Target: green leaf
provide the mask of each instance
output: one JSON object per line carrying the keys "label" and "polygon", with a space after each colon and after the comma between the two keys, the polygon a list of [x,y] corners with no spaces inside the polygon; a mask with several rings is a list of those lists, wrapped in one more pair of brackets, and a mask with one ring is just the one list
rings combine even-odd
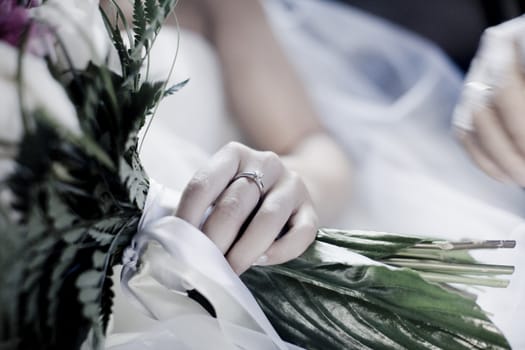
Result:
{"label": "green leaf", "polygon": [[48,257],[48,251],[50,251],[53,246],[47,243],[52,242],[54,245],[54,240],[47,238],[45,243],[41,245],[37,243],[37,247],[36,247],[30,251],[30,258],[27,263],[27,268],[31,270],[36,270],[42,267]]}
{"label": "green leaf", "polygon": [[135,36],[135,45],[137,45],[143,41],[146,30],[146,25],[147,25],[145,12],[144,5],[142,0],[134,0],[133,13],[133,22],[134,28],[133,28]]}
{"label": "green leaf", "polygon": [[189,78],[185,80],[173,85],[166,90],[165,91],[163,95],[164,97],[167,96],[171,95],[183,88],[189,82]]}
{"label": "green leaf", "polygon": [[38,257],[42,257],[43,259],[37,263],[37,258],[32,260],[33,266],[34,264],[33,270],[32,270],[26,275],[22,286],[21,285],[22,290],[27,291],[33,290],[35,287],[38,288],[38,284],[40,277],[41,279],[42,271],[40,271],[41,267],[39,263],[43,263],[45,260],[46,256],[40,255],[38,255]]}
{"label": "green leaf", "polygon": [[93,225],[93,228],[99,231],[114,235],[115,236],[122,228],[124,224],[125,226],[125,218],[116,216],[115,217],[111,217],[103,219],[102,219]]}
{"label": "green leaf", "polygon": [[[369,260],[356,259],[352,254],[358,253],[377,258],[386,263],[403,251],[406,259],[411,257],[405,253],[411,248],[419,252],[420,244],[425,243],[424,250],[433,240],[399,235],[359,231],[321,230],[316,242],[299,258],[282,265],[254,267],[241,276],[280,335],[286,340],[309,349],[440,349],[509,349],[509,344],[471,297],[437,284],[431,283],[425,279],[428,273],[406,268],[390,268]],[[498,267],[472,263],[467,272],[487,270],[489,275]],[[453,273],[442,275],[448,277],[459,277],[458,282],[468,282],[469,278]],[[443,272],[450,273],[451,264],[447,262]]]}
{"label": "green leaf", "polygon": [[317,240],[323,242],[350,249],[352,251],[374,259],[384,258],[395,254],[402,249],[411,247],[417,243],[423,242],[429,240],[418,237],[393,234],[382,232],[360,231],[354,230],[348,231],[329,229],[320,229],[318,233]]}
{"label": "green leaf", "polygon": [[62,236],[62,239],[66,242],[70,244],[77,242],[79,239],[83,237],[86,232],[86,228],[75,228],[71,230],[70,230]]}
{"label": "green leaf", "polygon": [[34,290],[29,293],[28,292],[27,298],[26,311],[24,317],[24,321],[29,323],[31,320],[38,319],[38,292]]}
{"label": "green leaf", "polygon": [[112,38],[114,46],[119,56],[119,58],[122,68],[123,76],[126,77],[127,70],[126,67],[129,67],[131,62],[131,57],[130,59],[128,48],[125,44],[120,31],[120,29],[117,25],[113,30],[112,34]]}
{"label": "green leaf", "polygon": [[91,229],[88,229],[87,234],[98,243],[102,246],[105,246],[110,245],[113,240],[115,236],[113,234],[107,233],[97,230],[93,228],[89,228]]}
{"label": "green leaf", "polygon": [[90,138],[86,136],[81,138],[77,141],[79,146],[83,148],[86,153],[99,161],[110,169],[115,169],[115,166],[113,162],[106,152],[95,142]]}
{"label": "green leaf", "polygon": [[121,160],[120,173],[120,177],[128,189],[131,202],[136,204],[138,208],[143,209],[145,204],[146,199],[149,188],[149,181],[142,167],[138,155],[135,151],[131,157],[132,166],[131,166],[123,159]]}
{"label": "green leaf", "polygon": [[150,24],[156,21],[159,16],[159,5],[157,1],[158,0],[146,0],[145,3],[145,9],[146,19],[149,24]]}
{"label": "green leaf", "polygon": [[[50,284],[47,293],[47,299],[48,303],[47,310],[47,317],[46,324],[51,327],[56,324],[57,313],[61,300],[59,294],[63,287],[64,277],[71,264],[78,252],[78,247],[74,245],[70,245],[65,247],[61,254],[59,261],[53,266],[52,271]],[[53,332],[55,336],[57,332]]]}
{"label": "green leaf", "polygon": [[78,276],[75,285],[80,289],[88,287],[94,287],[99,286],[101,281],[103,274],[101,271],[92,269],[84,272]]}
{"label": "green leaf", "polygon": [[178,0],[159,0],[159,4],[160,6],[164,11],[164,18],[166,18],[173,10]]}
{"label": "green leaf", "polygon": [[91,319],[95,320],[98,318],[99,314],[99,308],[97,304],[98,303],[86,303],[88,304],[84,304],[82,311],[85,318],[86,317],[87,319]]}
{"label": "green leaf", "polygon": [[382,266],[362,266],[350,267],[336,264],[324,265],[314,265],[300,259],[282,266],[253,268],[246,273],[242,277],[281,336],[286,340],[309,349],[429,349],[509,349],[505,339],[472,300],[464,298],[425,281],[415,272],[406,269],[394,271]]}
{"label": "green leaf", "polygon": [[[107,13],[101,8],[100,12],[109,35],[116,50],[121,64],[122,74],[125,78],[126,74],[126,68],[130,63],[130,59],[128,49],[124,42],[119,25],[119,19],[122,19],[124,23],[124,30],[128,33],[128,28],[126,19],[124,14],[118,5],[114,3],[116,10],[117,14],[114,23],[109,19]],[[129,41],[131,42],[131,38]]]}
{"label": "green leaf", "polygon": [[93,263],[93,267],[97,269],[102,269],[104,268],[107,256],[108,255],[104,252],[100,250],[95,250],[92,256]]}
{"label": "green leaf", "polygon": [[100,294],[100,289],[96,288],[84,288],[80,290],[79,295],[79,301],[80,301],[85,304],[96,302]]}
{"label": "green leaf", "polygon": [[62,229],[71,226],[74,222],[76,218],[71,212],[69,208],[59,196],[51,186],[48,191],[48,205],[47,212],[49,216],[53,221],[54,227],[57,229]]}
{"label": "green leaf", "polygon": [[[41,254],[47,255],[52,249],[56,242],[56,238],[49,236],[44,235],[40,237],[39,238],[39,239],[32,242],[33,246],[28,251],[32,252],[33,256],[37,256]],[[30,262],[28,266],[32,267]]]}
{"label": "green leaf", "polygon": [[29,212],[28,215],[27,234],[28,238],[36,238],[41,236],[45,232],[47,224],[46,222],[41,208],[36,207],[32,207]]}

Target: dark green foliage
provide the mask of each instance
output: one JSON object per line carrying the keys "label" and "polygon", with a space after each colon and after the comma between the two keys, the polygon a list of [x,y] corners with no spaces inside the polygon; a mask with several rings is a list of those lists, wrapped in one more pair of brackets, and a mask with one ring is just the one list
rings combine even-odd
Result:
{"label": "dark green foliage", "polygon": [[[18,236],[18,250],[13,251],[1,274],[2,286],[0,293],[2,304],[17,303],[12,311],[2,310],[0,340],[5,341],[16,337],[21,341],[20,348],[78,348],[92,328],[98,339],[103,335],[111,309],[110,281],[106,277],[114,264],[120,261],[122,250],[136,231],[141,212],[136,203],[130,201],[130,193],[125,181],[115,169],[111,169],[91,156],[79,146],[66,141],[47,124],[40,122],[36,115],[37,121],[36,133],[24,135],[17,161],[17,171],[10,177],[9,185],[15,196],[14,206],[21,215]],[[144,178],[143,184],[147,184],[145,174],[137,171],[134,176]],[[123,163],[132,161],[122,158]]]}
{"label": "dark green foliage", "polygon": [[[126,45],[121,33],[122,29],[130,33],[129,28],[122,12],[117,7],[117,14],[112,24],[111,19],[104,13],[102,14],[108,28],[122,64],[122,75],[127,84],[133,84],[134,88],[138,88],[141,77],[139,71],[144,65],[145,60],[147,60],[149,52],[164,22],[175,6],[177,0],[135,0],[133,7],[133,36],[129,35],[129,47]],[[121,28],[121,24],[125,27]]]}
{"label": "dark green foliage", "polygon": [[[111,313],[113,294],[111,276],[113,266],[121,261],[123,250],[137,231],[149,184],[139,160],[137,150],[138,132],[156,105],[165,94],[165,82],[146,82],[141,79],[139,71],[147,55],[142,48],[150,48],[165,17],[173,7],[173,0],[136,2],[134,18],[135,41],[127,48],[118,28],[108,27],[121,61],[124,75],[118,75],[106,67],[89,64],[86,70],[62,72],[51,65],[50,70],[63,85],[76,109],[82,132],[81,136],[71,135],[53,122],[53,118],[38,110],[28,116],[34,120],[34,130],[25,133],[20,143],[16,159],[16,169],[6,184],[15,198],[10,208],[0,208],[0,245],[11,249],[1,249],[0,266],[0,349],[78,349],[88,336],[91,347],[100,348]],[[20,217],[15,221],[7,214],[15,210]]]}
{"label": "dark green foliage", "polygon": [[[342,232],[328,234],[320,232],[317,242],[300,258],[279,266],[253,267],[241,277],[254,295],[276,329],[285,340],[309,349],[329,350],[352,349],[509,349],[509,344],[471,297],[466,297],[424,280],[415,269],[393,269],[383,266],[353,266],[332,261],[344,259],[345,250],[341,246],[343,241],[355,243],[357,250],[368,255],[385,257],[401,252],[421,242],[419,238],[389,235],[383,236],[356,232],[356,238],[344,237]],[[341,255],[333,257],[334,250],[327,246],[329,240],[338,243],[334,246]],[[369,240],[376,241],[367,249],[359,244]]]}
{"label": "dark green foliage", "polygon": [[[133,16],[133,29],[135,36],[135,45],[139,45],[144,39],[147,24],[146,20],[146,16],[143,2],[142,0],[134,1]],[[145,46],[147,47],[147,43]]]}

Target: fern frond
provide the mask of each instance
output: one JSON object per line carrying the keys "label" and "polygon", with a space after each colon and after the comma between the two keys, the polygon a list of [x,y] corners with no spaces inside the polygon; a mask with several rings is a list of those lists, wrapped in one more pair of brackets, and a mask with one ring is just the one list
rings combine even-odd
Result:
{"label": "fern frond", "polygon": [[189,78],[173,85],[172,86],[165,90],[163,96],[165,97],[173,94],[183,88],[189,82]]}
{"label": "fern frond", "polygon": [[159,17],[159,5],[157,0],[145,0],[145,9],[146,19],[149,25],[155,22]]}
{"label": "fern frond", "polygon": [[147,23],[145,10],[144,5],[142,0],[134,0],[133,15],[133,27],[135,43],[136,48],[142,42],[147,48],[148,41],[144,40],[145,36]]}

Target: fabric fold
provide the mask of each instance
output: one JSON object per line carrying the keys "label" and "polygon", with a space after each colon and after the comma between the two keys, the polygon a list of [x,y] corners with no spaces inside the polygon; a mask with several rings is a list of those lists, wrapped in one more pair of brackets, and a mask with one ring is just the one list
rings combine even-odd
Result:
{"label": "fabric fold", "polygon": [[[279,337],[247,288],[233,271],[218,248],[199,230],[183,220],[172,215],[175,209],[172,205],[178,202],[178,194],[151,180],[145,208],[138,232],[130,246],[126,249],[121,274],[121,289],[134,305],[150,318],[161,321],[157,327],[133,339],[128,345],[141,343],[159,331],[171,334],[164,340],[174,338],[185,343],[188,349],[204,349],[201,339],[194,339],[188,346],[186,327],[170,327],[169,324],[179,324],[185,320],[194,324],[198,328],[203,327],[204,335],[208,331],[215,344],[203,342],[216,349],[219,344],[221,349],[291,349]],[[216,320],[199,304],[187,296],[187,290],[196,290],[210,302],[217,315]],[[113,349],[123,349],[121,344],[109,348]]]}

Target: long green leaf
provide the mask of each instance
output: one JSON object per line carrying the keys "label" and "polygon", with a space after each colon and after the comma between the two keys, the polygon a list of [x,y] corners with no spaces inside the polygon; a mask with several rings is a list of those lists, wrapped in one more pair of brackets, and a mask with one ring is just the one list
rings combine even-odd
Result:
{"label": "long green leaf", "polygon": [[[406,252],[427,249],[433,240],[401,235],[360,231],[321,230],[315,243],[299,258],[280,266],[254,267],[241,277],[255,296],[276,329],[284,339],[309,349],[508,349],[510,345],[479,307],[471,296],[430,281],[502,286],[507,282],[492,278],[470,277],[461,274],[490,275],[497,273],[511,273],[513,268],[478,264],[464,251],[461,256],[462,264],[450,263],[448,255],[434,255],[441,259],[425,261],[415,259]],[[424,269],[398,268],[390,267],[364,257],[381,258],[386,265],[393,262],[410,264],[417,262],[424,265]],[[405,260],[396,258],[401,251],[405,253]],[[455,261],[458,252],[454,251],[451,259]],[[356,258],[356,253],[366,255]]]}
{"label": "long green leaf", "polygon": [[499,331],[473,301],[425,281],[416,272],[406,269],[394,271],[382,266],[346,266],[338,264],[318,265],[300,259],[286,265],[273,267],[254,267],[243,275],[243,280],[249,287],[276,329],[285,340],[310,349],[474,349],[508,349],[509,345]]}

